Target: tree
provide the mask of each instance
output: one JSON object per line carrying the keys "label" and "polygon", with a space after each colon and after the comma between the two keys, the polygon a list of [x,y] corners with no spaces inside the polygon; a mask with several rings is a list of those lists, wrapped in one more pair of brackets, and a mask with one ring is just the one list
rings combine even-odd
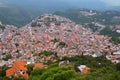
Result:
{"label": "tree", "polygon": [[117,63],[116,66],[116,70],[119,71],[120,71],[120,63]]}
{"label": "tree", "polygon": [[0,29],[4,30],[5,28],[5,26],[1,25],[0,24]]}
{"label": "tree", "polygon": [[12,58],[12,55],[10,54],[8,54],[4,57],[6,58],[2,58],[3,60],[7,61],[9,61],[7,60]]}
{"label": "tree", "polygon": [[33,64],[28,64],[27,66],[29,76],[33,70],[33,66],[35,66]]}
{"label": "tree", "polygon": [[32,22],[31,26],[34,27],[38,26],[37,25],[37,22]]}
{"label": "tree", "polygon": [[59,42],[59,46],[62,47],[67,47],[67,44],[64,42]]}
{"label": "tree", "polygon": [[[5,77],[6,75],[6,70],[9,68],[7,66],[3,66],[0,70],[0,77]],[[0,78],[0,80],[1,80],[1,79]]]}

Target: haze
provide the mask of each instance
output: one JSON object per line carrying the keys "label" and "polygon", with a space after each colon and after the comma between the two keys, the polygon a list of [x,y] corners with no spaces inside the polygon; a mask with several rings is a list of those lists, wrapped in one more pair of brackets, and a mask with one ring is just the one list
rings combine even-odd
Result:
{"label": "haze", "polygon": [[48,10],[46,9],[53,10],[57,10],[55,9],[59,10],[71,8],[87,8],[100,10],[111,9],[117,9],[115,8],[120,6],[120,1],[118,0],[0,0],[0,5],[4,6],[9,4],[10,5],[16,6],[15,5],[24,7],[35,8],[33,9],[37,8],[42,9]]}

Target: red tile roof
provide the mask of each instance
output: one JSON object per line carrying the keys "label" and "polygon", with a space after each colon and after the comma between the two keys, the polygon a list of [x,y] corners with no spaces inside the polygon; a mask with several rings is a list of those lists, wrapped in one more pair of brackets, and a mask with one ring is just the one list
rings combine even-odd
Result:
{"label": "red tile roof", "polygon": [[11,76],[15,74],[15,70],[13,68],[9,68],[11,69],[6,70],[6,76],[8,76],[6,77]]}
{"label": "red tile roof", "polygon": [[35,64],[33,69],[40,68],[45,68],[43,67],[47,66],[42,63],[37,63]]}
{"label": "red tile roof", "polygon": [[[7,70],[6,71],[6,76],[8,77],[13,75],[19,71],[21,70],[26,71],[27,71],[26,63],[22,61],[17,61],[13,63],[13,67]],[[28,74],[22,74],[21,76],[25,78],[28,78]]]}
{"label": "red tile roof", "polygon": [[27,78],[29,77],[28,74],[23,74],[22,77]]}

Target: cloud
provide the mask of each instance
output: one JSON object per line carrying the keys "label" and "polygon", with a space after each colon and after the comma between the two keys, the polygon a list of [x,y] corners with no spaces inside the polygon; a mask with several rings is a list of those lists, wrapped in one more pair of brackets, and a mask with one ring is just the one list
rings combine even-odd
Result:
{"label": "cloud", "polygon": [[107,5],[114,6],[120,6],[120,0],[100,0],[106,3]]}

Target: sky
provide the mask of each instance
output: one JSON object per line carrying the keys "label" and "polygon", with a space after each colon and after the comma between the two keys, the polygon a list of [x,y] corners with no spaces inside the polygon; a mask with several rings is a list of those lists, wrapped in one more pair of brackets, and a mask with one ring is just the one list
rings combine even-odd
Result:
{"label": "sky", "polygon": [[[120,0],[94,0],[94,1],[101,1],[107,4],[107,5],[110,5],[110,6],[120,6]],[[82,1],[82,0],[65,0],[66,1],[69,2],[69,1],[73,1],[74,2],[74,1]],[[26,0],[26,1],[37,1],[37,0]],[[0,0],[0,4],[2,1],[5,1],[5,0]],[[90,0],[83,0],[87,2],[88,1],[89,2]],[[13,1],[13,0],[9,0],[9,1]],[[18,1],[18,0],[14,0],[14,1]],[[54,0],[51,0],[51,1],[54,1]],[[46,0],[47,2],[48,0]],[[93,1],[93,0],[90,1]],[[20,0],[20,1],[22,1]],[[6,0],[7,1],[7,0]],[[45,1],[45,0],[44,1]],[[50,1],[50,0],[49,0]],[[59,1],[59,0],[58,0]]]}
{"label": "sky", "polygon": [[107,4],[111,6],[120,6],[120,0],[101,0],[101,1],[106,3]]}
{"label": "sky", "polygon": [[[107,4],[114,6],[120,6],[120,0],[95,0],[97,1],[101,1],[106,3]],[[0,3],[3,1],[5,0],[0,0]],[[86,2],[90,0],[83,0],[86,1]],[[71,0],[67,0],[65,1],[69,1]],[[37,0],[33,0],[35,1]],[[6,1],[7,1],[8,0],[6,0]],[[10,1],[11,0],[9,0],[9,1]],[[28,1],[29,1],[30,0],[28,0]],[[46,1],[47,1],[48,0],[46,0]],[[77,0],[78,1],[80,0]],[[91,0],[91,1],[92,1],[93,0]],[[75,1],[75,0],[74,0],[74,1]],[[82,1],[82,0],[81,0],[81,1]]]}

